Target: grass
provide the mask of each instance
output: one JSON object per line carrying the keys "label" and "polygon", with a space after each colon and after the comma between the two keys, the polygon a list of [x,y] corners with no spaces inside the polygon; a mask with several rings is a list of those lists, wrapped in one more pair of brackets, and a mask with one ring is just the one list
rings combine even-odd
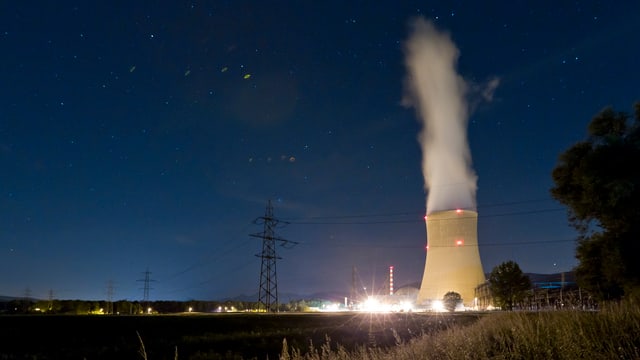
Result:
{"label": "grass", "polygon": [[[379,348],[389,348],[412,338],[416,334],[433,333],[444,330],[455,324],[461,325],[474,322],[483,315],[471,313],[443,314],[415,313],[372,314],[366,313],[346,313],[318,314],[270,314],[261,316],[233,317],[235,329],[228,328],[227,331],[207,331],[196,334],[181,336],[180,345],[175,348],[174,360],[178,359],[178,347],[183,354],[181,358],[187,360],[249,359],[254,360],[277,359],[284,353],[279,345],[284,344],[291,347],[298,354],[316,352],[315,343],[322,343],[321,350],[326,354],[333,350],[345,352],[356,350],[362,343]],[[159,355],[147,356],[146,346],[142,336],[137,332],[139,344],[138,353],[143,360],[154,359]],[[157,352],[157,338],[146,336],[144,340],[156,343],[153,347]],[[340,340],[340,346],[330,343],[332,337]],[[249,352],[253,354],[245,358],[242,353]],[[167,352],[161,354],[167,360]],[[237,351],[242,347],[246,351]],[[239,326],[243,324],[253,326]],[[248,322],[242,321],[244,317]]]}
{"label": "grass", "polygon": [[[140,343],[140,346],[139,353],[141,356],[143,360],[148,360],[148,358],[145,346],[141,336],[140,336],[139,332],[136,331],[136,334]],[[178,351],[177,346],[173,349],[175,349],[174,356],[174,360],[178,360]]]}
{"label": "grass", "polygon": [[321,346],[305,353],[292,349],[284,342],[280,360],[345,360],[360,359],[364,360],[443,359],[598,359],[640,359],[640,307],[632,305],[614,305],[597,312],[571,311],[526,312],[499,312],[483,317],[473,324],[466,326],[455,325],[448,329],[434,334],[417,337],[391,348],[381,348],[362,346],[350,352],[339,346],[332,351],[329,340]]}
{"label": "grass", "polygon": [[558,311],[474,313],[348,314],[217,315],[189,316],[0,316],[0,359],[35,359],[42,360],[68,358],[139,360],[210,360],[214,359],[255,360],[315,360],[494,359],[640,359],[640,306],[627,304],[606,306],[599,311]]}

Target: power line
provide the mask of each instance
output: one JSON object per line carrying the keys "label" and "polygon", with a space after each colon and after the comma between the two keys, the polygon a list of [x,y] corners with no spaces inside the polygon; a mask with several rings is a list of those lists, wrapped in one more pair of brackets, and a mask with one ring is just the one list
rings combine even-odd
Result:
{"label": "power line", "polygon": [[[323,216],[299,218],[290,218],[285,220],[272,218],[275,220],[274,226],[297,225],[354,225],[424,223],[423,209],[419,211],[413,211],[335,216]],[[227,248],[208,255],[181,270],[169,276],[171,277],[183,276],[187,273],[211,263],[211,259],[215,261],[240,248],[246,246],[249,242],[243,241],[239,242],[230,242]],[[563,208],[550,208],[545,209],[488,214],[479,213],[479,218],[525,215],[558,211]],[[525,200],[499,203],[487,204],[477,207],[481,209],[494,208],[535,203],[548,202],[550,199],[529,199]],[[323,247],[351,247],[356,248],[360,247],[387,248],[418,248],[414,246],[402,246],[348,243],[334,244],[322,243]],[[512,246],[532,244],[569,242],[574,240],[558,240],[556,241],[534,241],[515,243],[482,243],[481,246]],[[187,286],[172,291],[183,291],[187,289],[199,287],[218,279],[216,275],[195,285]],[[275,241],[284,240],[279,244],[284,247],[290,247],[299,243],[278,238],[274,238]],[[245,224],[245,228],[260,221],[265,221],[265,216]],[[314,221],[317,220],[333,220],[363,219],[363,221]],[[369,218],[386,218],[395,218],[388,220],[381,219],[377,220],[365,220]],[[304,243],[300,244],[315,246],[316,244]],[[238,267],[248,266],[251,262],[249,262]],[[412,217],[404,220],[400,217]],[[263,257],[259,253],[256,257]],[[147,295],[144,297],[148,297],[148,290],[146,290]]]}
{"label": "power line", "polygon": [[[395,220],[382,220],[360,221],[296,221],[290,220],[288,224],[299,225],[359,225],[382,224],[389,224],[412,223],[424,222],[424,217],[422,216],[417,219]],[[547,208],[549,209],[530,210],[526,211],[491,214],[485,215],[479,214],[477,218],[486,218],[508,216],[530,215],[532,214],[554,212],[565,210],[565,208]],[[324,218],[345,219],[359,217],[369,217],[386,216],[378,214],[379,215],[355,215],[343,216],[326,217]],[[449,219],[444,218],[439,220],[444,221]],[[317,218],[306,218],[309,219],[320,219],[316,217]]]}
{"label": "power line", "polygon": [[[424,215],[416,216],[415,213],[422,213],[422,211],[406,211],[404,212],[382,213],[347,215],[321,216],[298,218],[288,218],[286,224],[301,225],[348,224],[386,224],[401,223],[424,222]],[[516,211],[492,214],[488,214],[480,212],[481,209],[522,204],[536,203],[549,201],[549,199],[530,199],[517,201],[489,204],[478,206],[478,218],[486,218],[508,216],[530,215],[532,214],[554,212],[566,210],[566,208],[559,207],[521,211]],[[311,221],[313,220],[336,219],[375,218],[376,217],[398,217],[401,216],[408,216],[412,217],[411,219],[399,220],[381,220],[359,221]]]}
{"label": "power line", "polygon": [[531,241],[515,242],[497,243],[493,243],[479,244],[482,246],[508,246],[527,245],[536,244],[534,245],[541,244],[551,244],[558,243],[575,242],[578,240],[576,239],[562,239],[561,240],[557,240],[535,241]]}
{"label": "power line", "polygon": [[[198,289],[202,288],[202,286],[210,284],[214,282],[219,282],[221,274],[217,273],[212,275],[204,280],[198,281],[189,285],[180,288],[176,288],[166,292],[171,293],[178,293],[193,289]],[[237,265],[233,267],[225,267],[217,271],[222,272],[226,274],[230,273],[234,273],[254,263],[253,259],[247,261],[235,264]]]}
{"label": "power line", "polygon": [[510,242],[504,242],[500,243],[496,242],[492,243],[480,243],[476,245],[454,245],[456,244],[448,245],[443,245],[437,246],[438,248],[453,247],[477,246],[484,247],[491,246],[495,247],[502,246],[511,246],[530,245],[549,244],[553,244],[569,242],[575,242],[577,239],[563,239],[561,240],[548,240],[532,241]]}
{"label": "power line", "polygon": [[478,209],[483,209],[493,207],[509,206],[523,204],[533,203],[546,202],[550,200],[551,199],[530,199],[526,200],[522,200],[509,202],[495,203],[491,204],[491,203],[478,206]]}
{"label": "power line", "polygon": [[[387,245],[389,244],[380,245],[368,243],[356,244],[358,243],[349,243],[329,244],[325,243],[319,244],[315,244],[302,242],[301,245],[320,245],[324,247],[334,247],[357,248],[377,248],[400,249],[406,248],[411,249],[419,247],[415,245]],[[554,244],[560,243],[575,242],[577,239],[559,239],[557,240],[538,240],[515,242],[506,242],[480,243],[476,246],[485,247],[515,246],[524,245]],[[469,245],[449,245],[445,246],[438,246],[441,247],[456,247],[471,246]]]}
{"label": "power line", "polygon": [[[172,278],[183,275],[196,269],[210,264],[215,261],[225,257],[232,252],[241,248],[249,244],[249,240],[243,240],[240,242],[232,242],[234,241],[228,243],[229,247],[221,250],[221,251],[217,249],[204,256],[202,256],[201,260],[194,262],[190,265],[179,271],[169,275],[169,278]],[[245,225],[244,229],[248,228]]]}
{"label": "power line", "polygon": [[[352,215],[317,216],[300,218],[288,218],[289,223],[294,223],[299,224],[298,220],[307,220],[338,219],[357,218],[380,217],[410,216],[412,216],[417,213],[423,213],[423,210],[413,210],[410,211],[387,213],[360,214]],[[479,211],[486,208],[508,206],[533,203],[546,202],[551,199],[529,199],[527,200],[523,200],[508,202],[488,204],[477,206],[478,210]]]}
{"label": "power line", "polygon": [[[362,218],[379,217],[412,216],[417,213],[423,213],[423,210],[414,210],[410,211],[387,213],[357,214],[355,215],[344,215],[322,216],[318,216],[299,218],[288,218],[289,223],[300,223],[296,220],[311,220],[334,219]],[[517,205],[544,202],[550,201],[547,199],[530,199],[528,200],[524,200],[508,202],[488,204],[477,206],[479,213],[482,209]],[[562,208],[553,208],[557,210]]]}

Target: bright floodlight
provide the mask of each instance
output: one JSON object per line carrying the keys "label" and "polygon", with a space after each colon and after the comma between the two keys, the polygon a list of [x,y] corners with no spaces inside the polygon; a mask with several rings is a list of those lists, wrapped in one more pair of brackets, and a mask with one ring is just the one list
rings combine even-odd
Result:
{"label": "bright floodlight", "polygon": [[408,301],[402,301],[400,304],[400,310],[405,312],[409,312],[414,310],[414,305],[412,302]]}
{"label": "bright floodlight", "polygon": [[432,303],[432,310],[437,312],[441,312],[445,311],[445,308],[443,302],[440,300],[434,300]]}

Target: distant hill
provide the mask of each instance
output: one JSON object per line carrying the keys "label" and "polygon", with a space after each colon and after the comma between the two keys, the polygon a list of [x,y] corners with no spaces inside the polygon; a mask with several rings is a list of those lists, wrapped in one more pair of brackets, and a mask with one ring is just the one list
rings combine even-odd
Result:
{"label": "distant hill", "polygon": [[[26,299],[24,297],[20,297],[6,296],[0,295],[0,302],[8,302],[16,300],[22,300]],[[28,298],[28,300],[33,301],[38,301],[38,299],[32,298]]]}
{"label": "distant hill", "polygon": [[530,279],[532,283],[555,282],[575,283],[576,279],[575,276],[575,272],[571,271],[572,272],[558,273],[549,274],[529,273],[525,273]]}
{"label": "distant hill", "polygon": [[258,296],[257,294],[251,295],[250,295],[241,294],[233,297],[229,297],[221,299],[220,301],[227,301],[246,302],[253,302],[257,301]]}
{"label": "distant hill", "polygon": [[[345,294],[341,292],[316,292],[318,293],[308,294],[286,293],[279,293],[278,296],[279,303],[286,303],[291,301],[302,300],[324,300],[343,301]],[[233,301],[256,302],[258,299],[258,293],[251,295],[247,295],[243,294],[233,297],[223,299],[222,301]]]}
{"label": "distant hill", "polygon": [[[326,300],[342,302],[345,296],[349,296],[349,293],[337,291],[327,291],[325,292],[318,292],[311,294],[281,293],[278,294],[279,303],[287,303],[291,301],[302,300]],[[566,272],[564,273],[543,274],[537,273],[525,273],[534,285],[548,283],[559,283],[563,282],[569,284],[576,283],[575,272]],[[255,302],[258,300],[258,292],[250,295],[243,294],[218,300],[219,301],[232,301]],[[0,302],[6,302],[24,299],[23,297],[16,297],[0,295]],[[419,289],[421,285],[420,281],[396,287],[396,290],[407,287],[415,288]],[[38,299],[30,298],[31,301],[38,301]],[[488,278],[489,274],[484,275]]]}
{"label": "distant hill", "polygon": [[[349,293],[334,291],[328,291],[326,292],[318,292],[310,294],[283,293],[279,293],[278,296],[279,303],[287,303],[291,301],[302,300],[325,300],[341,302],[343,301],[345,296],[349,296]],[[534,286],[547,283],[559,283],[563,282],[568,285],[576,282],[575,276],[575,272],[567,272],[563,273],[544,274],[536,273],[525,273],[523,274],[529,277]],[[252,295],[241,295],[224,299],[222,300],[254,302],[258,300],[258,294],[256,293]],[[396,291],[404,288],[414,288],[419,289],[421,285],[421,280],[396,287]],[[489,274],[485,274],[485,275],[488,280]]]}

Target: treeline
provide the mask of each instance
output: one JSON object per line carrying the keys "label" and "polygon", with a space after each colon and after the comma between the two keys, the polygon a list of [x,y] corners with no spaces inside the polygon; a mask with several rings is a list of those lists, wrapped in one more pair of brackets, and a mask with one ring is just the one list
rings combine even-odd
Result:
{"label": "treeline", "polygon": [[[202,301],[198,300],[182,301],[151,301],[147,302],[122,300],[116,301],[59,300],[45,300],[15,299],[7,301],[0,302],[0,313],[5,314],[69,314],[73,315],[92,314],[134,315],[143,314],[166,314],[191,312],[196,313],[251,312],[259,312],[264,311],[264,306],[258,302],[238,301]],[[301,312],[308,311],[314,307],[321,307],[324,301],[320,300],[295,300],[278,305],[278,310],[284,312]]]}

